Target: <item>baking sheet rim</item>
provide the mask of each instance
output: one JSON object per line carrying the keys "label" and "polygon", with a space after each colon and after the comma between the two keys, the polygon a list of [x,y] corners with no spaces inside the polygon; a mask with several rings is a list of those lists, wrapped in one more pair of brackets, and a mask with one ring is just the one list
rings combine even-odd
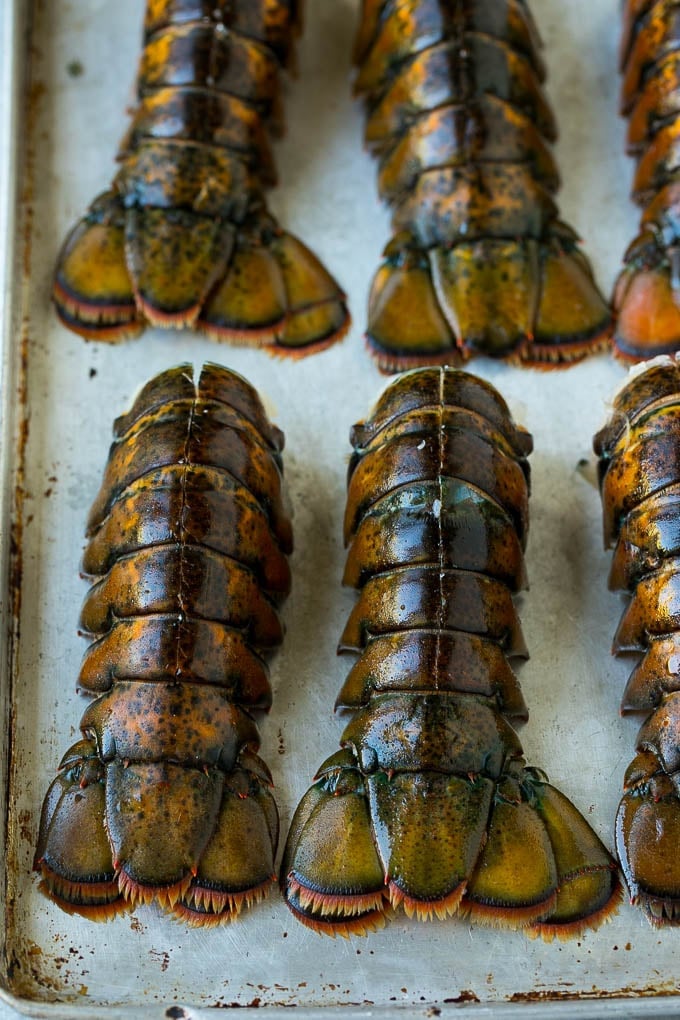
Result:
{"label": "baking sheet rim", "polygon": [[[0,126],[0,226],[1,246],[0,280],[4,299],[0,312],[0,415],[2,434],[0,445],[0,581],[2,596],[0,600],[0,706],[5,718],[5,742],[0,747],[0,835],[6,840],[9,829],[9,810],[12,787],[12,696],[15,643],[11,593],[12,556],[18,553],[10,548],[16,513],[21,511],[17,494],[21,476],[23,450],[21,441],[22,423],[28,411],[17,398],[23,392],[24,355],[23,302],[28,281],[23,274],[25,246],[30,243],[25,227],[30,188],[19,186],[19,170],[27,170],[30,157],[30,52],[34,5],[20,0],[6,0],[0,34],[6,59],[1,84],[5,98]],[[557,997],[536,1001],[480,1003],[390,1004],[367,1008],[338,1005],[295,1006],[296,1015],[307,1020],[321,1020],[330,1013],[349,1018],[432,1015],[433,1005],[441,1016],[462,1008],[476,1016],[525,1017],[529,1009],[533,1017],[606,1017],[610,1016],[657,1017],[680,1015],[680,995],[602,997],[600,992],[597,997],[566,1001]],[[7,981],[7,894],[9,878],[3,858],[0,908],[3,916],[2,945],[5,959],[0,977],[0,1001],[27,1016],[76,1020],[89,1016],[124,1019],[135,1016],[180,1017],[190,1020],[213,1017],[215,1008],[173,1004],[172,1014],[165,1005],[144,1006],[138,1003],[105,1006],[60,1000],[52,1002],[19,997],[10,992]],[[276,1018],[288,1015],[291,1006],[267,1006],[267,1015]],[[239,1008],[249,1014],[261,1007],[243,1006]],[[29,125],[28,139],[22,135],[22,125]]]}

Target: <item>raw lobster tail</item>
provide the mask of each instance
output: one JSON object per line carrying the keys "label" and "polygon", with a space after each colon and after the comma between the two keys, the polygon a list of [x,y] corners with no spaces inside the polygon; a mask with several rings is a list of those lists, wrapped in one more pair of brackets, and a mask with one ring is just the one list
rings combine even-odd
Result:
{"label": "raw lobster tail", "polygon": [[146,325],[198,329],[215,340],[268,345],[272,353],[298,355],[314,352],[340,339],[350,325],[342,291],[313,253],[299,240],[280,228],[266,208],[262,190],[276,183],[276,175],[268,135],[283,131],[279,76],[282,68],[290,65],[300,20],[299,0],[148,0],[136,108],[118,157],[122,165],[109,190],[99,195],[68,237],[59,257],[54,286],[55,305],[64,324],[86,338],[114,342],[140,333]]}
{"label": "raw lobster tail", "polygon": [[627,770],[616,823],[616,843],[632,902],[640,905],[653,925],[680,924],[680,644],[680,364],[664,357],[630,380],[616,397],[611,421],[595,436],[595,451],[599,455],[605,544],[615,546],[609,581],[610,589],[627,591],[632,596],[625,609],[613,643],[614,653],[643,652],[627,683],[621,706],[622,713],[643,713],[648,716],[637,735],[636,756]]}
{"label": "raw lobster tail", "polygon": [[260,742],[251,712],[270,707],[271,694],[265,658],[283,639],[277,607],[289,590],[290,525],[280,506],[282,433],[268,422],[257,394],[242,377],[207,364],[195,384],[190,367],[182,366],[157,376],[142,391],[130,412],[118,420],[102,487],[89,515],[83,568],[94,580],[81,612],[81,628],[95,639],[85,653],[78,686],[95,697],[81,719],[82,738],[67,751],[44,802],[34,867],[42,872],[44,891],[64,909],[103,920],[134,904],[154,900],[193,926],[226,921],[266,893],[272,883],[279,821],[267,766],[256,754]]}
{"label": "raw lobster tail", "polygon": [[627,144],[628,152],[638,159],[632,195],[643,210],[639,234],[628,248],[614,294],[614,308],[617,319],[614,348],[623,359],[635,361],[680,349],[680,166],[676,157],[680,132],[680,19],[676,0],[625,0],[621,61],[623,76],[621,108],[629,118]]}
{"label": "raw lobster tail", "polygon": [[371,418],[353,429],[345,533],[349,549],[344,581],[361,592],[341,639],[339,651],[359,654],[336,703],[355,712],[341,738],[342,749],[321,765],[316,781],[296,809],[280,875],[289,906],[305,925],[330,934],[364,933],[378,925],[391,905],[423,919],[457,913],[496,925],[524,928],[531,934],[565,937],[595,925],[612,911],[620,893],[615,865],[603,845],[571,803],[536,769],[525,766],[519,739],[507,719],[526,719],[527,711],[509,659],[527,655],[512,596],[526,584],[523,554],[527,531],[530,434],[514,425],[505,404],[493,387],[461,371],[430,368],[404,374],[384,393]]}
{"label": "raw lobster tail", "polygon": [[527,363],[575,361],[602,344],[610,331],[610,315],[572,229],[558,220],[553,196],[559,185],[558,172],[548,145],[557,136],[553,116],[540,87],[544,76],[538,34],[524,0],[364,0],[354,57],[359,67],[355,88],[367,107],[366,142],[379,161],[379,192],[393,210],[394,233],[374,280],[369,301],[367,341],[381,369],[389,372],[420,364],[461,362],[477,353]]}

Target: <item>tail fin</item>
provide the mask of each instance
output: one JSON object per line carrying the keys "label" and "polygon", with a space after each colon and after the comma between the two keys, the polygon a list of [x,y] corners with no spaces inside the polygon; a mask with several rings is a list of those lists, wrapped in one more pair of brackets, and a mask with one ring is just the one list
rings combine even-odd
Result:
{"label": "tail fin", "polygon": [[66,911],[80,914],[93,920],[106,920],[129,908],[117,882],[105,825],[105,793],[103,769],[96,757],[94,743],[83,740],[72,746],[62,760],[59,773],[51,785],[44,802],[40,827],[40,840],[35,853],[34,869],[42,873],[41,889]]}
{"label": "tail fin", "polygon": [[251,752],[242,752],[241,765],[226,775],[218,770],[207,771],[166,763],[101,764],[90,741],[82,741],[69,750],[45,800],[34,867],[43,873],[42,889],[65,910],[96,920],[105,920],[140,903],[154,901],[192,926],[217,924],[236,917],[242,908],[264,897],[275,880],[274,859],[278,836],[278,816],[273,798],[267,788],[272,780],[263,762]]}
{"label": "tail fin", "polygon": [[652,926],[680,925],[680,892],[677,881],[677,850],[680,837],[680,816],[677,783],[665,774],[653,754],[642,752],[629,767],[626,777],[625,791],[618,809],[616,821],[616,842],[632,903],[641,906]]}
{"label": "tail fin", "polygon": [[352,767],[353,757],[350,751],[340,751],[323,765],[319,781],[309,789],[298,806],[290,828],[281,866],[281,883],[283,892],[290,909],[301,922],[316,931],[332,935],[364,934],[381,926],[387,905],[383,868],[374,845],[371,821],[362,776]]}
{"label": "tail fin", "polygon": [[628,249],[625,266],[616,283],[613,300],[616,322],[614,341],[616,354],[624,361],[634,362],[676,352],[680,346],[680,249],[675,247],[663,251],[650,231],[643,231]]}
{"label": "tail fin", "polygon": [[59,256],[53,287],[53,297],[57,312],[64,325],[87,339],[114,343],[140,334],[144,327],[141,316],[137,309],[132,282],[126,266],[124,209],[114,193],[105,193],[96,200],[86,217],[80,220],[68,236]]}
{"label": "tail fin", "polygon": [[570,230],[557,223],[547,241],[484,239],[458,243],[450,248],[421,249],[406,235],[396,237],[386,250],[386,258],[374,279],[369,305],[368,343],[382,371],[391,372],[423,364],[464,362],[477,353],[512,361],[549,366],[579,360],[607,341],[612,318]]}
{"label": "tail fin", "polygon": [[220,808],[213,832],[200,858],[195,875],[187,890],[173,907],[174,914],[192,926],[211,926],[236,918],[244,906],[249,906],[265,897],[276,880],[274,861],[278,839],[278,814],[274,800],[268,788],[272,780],[262,760],[250,752],[242,752],[240,759],[241,765],[225,776]]}
{"label": "tail fin", "polygon": [[282,865],[281,882],[288,905],[303,923],[320,932],[333,935],[364,934],[380,925],[391,905],[422,919],[459,913],[493,926],[524,929],[530,936],[568,938],[599,924],[613,912],[622,894],[615,866],[600,840],[572,804],[560,792],[537,778],[534,770],[524,769],[517,777],[506,773],[497,783],[480,775],[474,778],[430,772],[363,775],[347,749],[327,761],[316,784],[306,793],[293,820]]}
{"label": "tail fin", "polygon": [[234,253],[224,278],[210,295],[196,324],[213,339],[269,345],[272,353],[296,357],[319,351],[341,339],[348,330],[350,322],[345,303],[345,295],[316,256],[297,237],[285,232],[268,216],[261,216],[238,229]]}
{"label": "tail fin", "polygon": [[344,293],[314,254],[303,243],[281,229],[268,214],[254,212],[241,226],[191,210],[135,206],[126,209],[118,194],[109,191],[98,198],[67,239],[58,260],[53,290],[57,312],[66,326],[87,339],[115,343],[140,333],[146,325],[167,328],[194,327],[216,340],[265,346],[274,354],[302,356],[325,348],[345,336],[350,324]]}

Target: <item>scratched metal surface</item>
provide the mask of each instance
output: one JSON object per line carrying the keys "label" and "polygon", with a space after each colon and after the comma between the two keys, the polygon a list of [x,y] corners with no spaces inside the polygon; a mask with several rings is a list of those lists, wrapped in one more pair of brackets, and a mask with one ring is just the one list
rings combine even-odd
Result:
{"label": "scratched metal surface", "polygon": [[[343,345],[297,364],[274,361],[259,352],[214,346],[193,336],[147,333],[141,340],[116,348],[88,346],[57,325],[48,298],[53,262],[65,230],[112,177],[114,151],[126,125],[139,44],[143,0],[37,0],[29,46],[16,28],[22,0],[4,0],[5,44],[15,32],[17,64],[5,64],[3,138],[24,54],[30,54],[31,87],[20,123],[29,149],[14,173],[4,150],[3,215],[19,214],[21,230],[5,261],[5,339],[3,355],[2,545],[2,710],[8,782],[0,775],[7,837],[3,899],[2,1009],[56,1017],[203,1016],[213,1006],[268,1007],[268,1016],[294,1004],[301,1015],[447,1012],[460,1006],[484,1016],[538,1016],[669,1016],[678,1013],[677,963],[680,932],[655,932],[626,904],[612,923],[571,943],[548,945],[454,920],[423,926],[398,916],[382,931],[366,939],[325,940],[299,926],[276,895],[234,925],[215,931],[191,931],[146,907],[104,926],[66,915],[40,897],[30,868],[42,797],[60,756],[74,737],[84,704],[73,688],[83,645],[75,630],[85,586],[78,576],[84,518],[102,472],[113,420],[149,375],[182,360],[221,359],[256,383],[287,438],[285,473],[295,522],[294,592],[285,610],[288,639],[273,665],[274,709],[262,725],[263,755],[272,767],[284,828],[318,764],[336,748],[342,725],[331,708],[347,666],[334,649],[353,597],[339,588],[343,557],[340,534],[349,425],[366,413],[383,383],[361,347],[362,319],[367,287],[389,229],[375,196],[373,168],[360,146],[360,114],[350,100],[348,60],[358,0],[311,1],[297,79],[287,87],[288,137],[276,148],[282,183],[271,199],[278,216],[322,255],[347,288],[357,325]],[[522,599],[521,614],[532,657],[519,674],[532,715],[521,735],[529,762],[546,768],[609,844],[624,769],[631,758],[637,723],[618,716],[618,702],[628,667],[608,655],[621,604],[604,589],[608,557],[601,549],[599,509],[589,442],[624,371],[605,355],[564,373],[532,373],[480,361],[472,367],[500,388],[519,419],[534,432],[532,520],[528,559],[532,588]],[[623,129],[616,116],[617,0],[535,0],[535,13],[547,43],[549,90],[561,123],[562,211],[583,235],[604,289],[608,289],[638,218],[627,197],[632,168],[622,153]],[[6,481],[19,465],[17,435],[25,437],[22,524],[19,641],[7,644],[13,589],[8,584],[11,490]],[[13,183],[21,185],[20,206],[13,206]]]}

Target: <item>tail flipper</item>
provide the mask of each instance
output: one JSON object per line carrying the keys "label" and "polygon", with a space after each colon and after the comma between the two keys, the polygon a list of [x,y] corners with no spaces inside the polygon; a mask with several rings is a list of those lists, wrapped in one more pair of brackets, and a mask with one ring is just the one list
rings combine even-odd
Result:
{"label": "tail flipper", "polygon": [[634,362],[676,352],[680,346],[680,248],[674,246],[665,250],[650,232],[644,230],[631,246],[626,256],[626,264],[617,281],[613,301],[616,318],[616,328],[614,336],[615,351],[622,360]]}
{"label": "tail flipper", "polygon": [[98,340],[112,343],[139,335],[144,328],[143,321],[137,309],[133,286],[126,264],[124,211],[119,199],[112,193],[105,193],[94,203],[89,212],[75,227],[68,236],[60,254],[54,280],[53,297],[59,317],[67,327],[89,340]]}
{"label": "tail flipper", "polygon": [[239,764],[229,775],[215,769],[207,771],[169,763],[102,764],[91,741],[81,741],[69,750],[45,801],[34,868],[42,872],[44,891],[63,908],[94,920],[105,920],[140,903],[156,902],[192,926],[213,925],[235,918],[242,908],[264,898],[275,880],[274,861],[278,836],[278,814],[268,787],[272,779],[263,763],[254,753],[243,751]]}
{"label": "tail flipper", "polygon": [[58,313],[65,325],[87,339],[115,343],[138,334],[148,325],[165,328],[196,328],[215,340],[266,346],[272,353],[299,356],[318,351],[344,337],[350,323],[343,292],[316,256],[299,240],[282,230],[267,213],[252,213],[241,226],[191,210],[134,206],[126,209],[119,194],[108,192],[98,198],[67,239],[58,260],[53,295]]}
{"label": "tail flipper", "polygon": [[223,280],[212,292],[199,317],[197,326],[214,339],[269,345],[272,353],[302,356],[322,349],[341,339],[350,327],[345,304],[345,296],[318,258],[299,239],[281,230],[269,216],[259,218],[238,230],[234,254]]}
{"label": "tail flipper", "polygon": [[44,802],[40,828],[41,837],[36,850],[34,868],[42,874],[41,889],[66,911],[80,914],[93,920],[106,920],[129,908],[117,882],[105,825],[105,790],[103,769],[96,756],[94,745],[84,739],[71,747],[62,760],[59,773],[52,783]]}
{"label": "tail flipper", "polygon": [[386,250],[386,258],[375,277],[369,301],[368,343],[382,371],[389,372],[431,363],[462,363],[477,353],[545,367],[579,360],[608,339],[612,317],[595,283],[590,268],[570,231],[558,222],[545,242],[486,238],[427,250],[417,247],[407,235],[397,236]]}
{"label": "tail flipper", "polygon": [[560,791],[544,782],[535,783],[534,809],[545,827],[551,846],[557,870],[557,896],[551,915],[527,931],[549,941],[554,937],[565,939],[577,935],[588,928],[595,928],[614,912],[623,892],[611,856],[579,811]]}
{"label": "tail flipper", "polygon": [[[678,775],[650,741],[645,746],[639,741],[639,752],[627,770],[624,782],[624,793],[618,809],[616,821],[616,844],[632,902],[642,908],[653,926],[680,925],[680,884],[678,880],[678,848],[680,837],[680,821]],[[663,715],[663,707],[651,717]]]}
{"label": "tail flipper", "polygon": [[362,777],[352,766],[352,752],[340,751],[324,764],[320,780],[309,789],[298,806],[290,828],[281,866],[281,885],[289,907],[303,924],[321,933],[335,935],[363,934],[382,926],[387,903],[383,868],[374,845],[370,815]]}
{"label": "tail flipper", "polygon": [[429,772],[363,775],[348,749],[326,761],[316,784],[305,795],[294,817],[282,863],[281,882],[288,905],[304,924],[325,934],[363,934],[379,926],[390,907],[403,907],[407,914],[425,919],[459,913],[494,926],[523,929],[532,936],[568,938],[602,922],[615,909],[621,894],[615,866],[599,839],[571,803],[528,768],[498,781]]}
{"label": "tail flipper", "polygon": [[236,918],[244,906],[249,906],[265,897],[276,880],[274,860],[278,839],[278,814],[274,800],[268,788],[271,783],[271,777],[262,760],[252,753],[242,752],[239,766],[225,777],[220,807],[212,835],[201,855],[194,878],[173,909],[178,917],[193,926],[211,926]]}

